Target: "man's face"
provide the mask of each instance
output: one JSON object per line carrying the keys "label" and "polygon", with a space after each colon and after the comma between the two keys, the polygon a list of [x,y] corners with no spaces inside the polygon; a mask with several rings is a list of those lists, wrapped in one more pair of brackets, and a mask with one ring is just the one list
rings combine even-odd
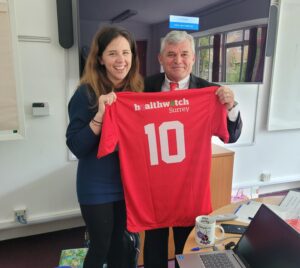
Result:
{"label": "man's face", "polygon": [[160,53],[158,58],[161,65],[162,65],[167,76],[171,81],[178,82],[186,77],[192,72],[192,68],[195,61],[195,55],[192,49],[191,44],[189,40],[184,41],[176,44],[170,43],[166,43],[164,50]]}

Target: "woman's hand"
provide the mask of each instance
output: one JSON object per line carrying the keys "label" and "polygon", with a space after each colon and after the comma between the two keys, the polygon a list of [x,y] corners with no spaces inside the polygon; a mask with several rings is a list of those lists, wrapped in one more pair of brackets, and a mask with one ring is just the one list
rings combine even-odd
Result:
{"label": "woman's hand", "polygon": [[96,119],[94,120],[101,121],[102,123],[102,119],[105,112],[105,105],[110,105],[116,101],[117,97],[115,93],[113,92],[103,95],[101,95],[98,100],[98,111],[94,118]]}
{"label": "woman's hand", "polygon": [[102,126],[103,116],[105,112],[105,105],[110,105],[116,101],[117,97],[115,93],[113,92],[111,92],[111,93],[103,95],[101,95],[98,99],[98,110],[94,117],[89,124],[94,133],[97,135],[99,134]]}

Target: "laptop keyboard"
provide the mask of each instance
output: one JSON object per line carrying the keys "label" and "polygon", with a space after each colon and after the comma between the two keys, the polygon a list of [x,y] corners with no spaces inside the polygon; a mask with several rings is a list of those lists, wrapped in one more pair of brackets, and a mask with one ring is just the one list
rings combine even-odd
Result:
{"label": "laptop keyboard", "polygon": [[214,254],[200,255],[200,257],[206,268],[234,268],[234,267],[226,253],[217,253],[219,254]]}

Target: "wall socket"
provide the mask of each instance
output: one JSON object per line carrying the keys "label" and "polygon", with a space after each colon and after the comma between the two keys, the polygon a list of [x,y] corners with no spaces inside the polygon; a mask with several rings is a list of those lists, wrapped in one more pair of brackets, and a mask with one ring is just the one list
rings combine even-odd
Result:
{"label": "wall socket", "polygon": [[17,209],[19,210],[14,210],[14,212],[15,222],[22,224],[27,224],[27,218],[26,209]]}

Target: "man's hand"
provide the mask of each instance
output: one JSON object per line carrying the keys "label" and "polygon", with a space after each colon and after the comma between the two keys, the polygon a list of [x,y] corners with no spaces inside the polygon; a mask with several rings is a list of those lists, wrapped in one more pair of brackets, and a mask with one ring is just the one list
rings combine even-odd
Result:
{"label": "man's hand", "polygon": [[218,96],[220,103],[225,104],[227,109],[227,110],[231,110],[233,108],[234,104],[234,94],[232,90],[228,87],[224,86],[222,86],[216,91],[216,95]]}

